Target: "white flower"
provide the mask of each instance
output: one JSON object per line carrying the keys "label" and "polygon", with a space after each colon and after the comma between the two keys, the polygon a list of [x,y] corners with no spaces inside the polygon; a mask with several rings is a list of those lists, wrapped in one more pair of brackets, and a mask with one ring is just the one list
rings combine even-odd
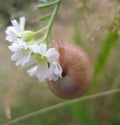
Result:
{"label": "white flower", "polygon": [[19,39],[22,39],[22,35],[24,31],[25,23],[25,17],[20,17],[20,19],[19,24],[16,20],[12,20],[11,22],[13,26],[11,26],[7,27],[6,32],[5,30],[7,37],[6,35],[6,40],[10,41],[8,42],[13,42]]}
{"label": "white flower", "polygon": [[28,63],[29,63],[31,57],[31,53],[32,53],[30,49],[29,45],[27,45],[27,43],[20,40],[19,40],[15,42],[10,46],[9,45],[9,49],[13,52],[15,53],[11,56],[11,59],[14,61],[16,61],[16,65],[20,65],[24,66]]}
{"label": "white flower", "polygon": [[28,69],[28,74],[31,76],[35,76],[40,80],[38,81],[43,81],[47,79],[48,80],[52,80],[56,81],[59,77],[61,77],[62,70],[58,62],[59,54],[56,50],[55,48],[51,48],[47,50],[47,45],[43,43],[39,44],[41,45],[35,45],[31,46],[31,49],[33,53],[33,55],[36,61],[36,66],[32,67],[29,71]]}

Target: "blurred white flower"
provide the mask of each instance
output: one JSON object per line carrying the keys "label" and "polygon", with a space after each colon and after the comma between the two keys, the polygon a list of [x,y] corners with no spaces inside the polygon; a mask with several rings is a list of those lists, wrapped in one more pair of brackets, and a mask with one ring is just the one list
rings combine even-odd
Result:
{"label": "blurred white flower", "polygon": [[11,22],[13,26],[11,26],[7,27],[7,28],[5,32],[6,32],[6,40],[8,40],[10,42],[14,42],[18,40],[23,40],[27,42],[32,40],[33,39],[35,34],[34,33],[33,31],[26,31],[24,30],[25,26],[25,17],[20,17],[20,19],[19,24],[16,20],[12,20]]}
{"label": "blurred white flower", "polygon": [[20,17],[20,19],[19,23],[14,19],[15,20],[11,20],[12,26],[7,27],[6,30],[6,32],[5,30],[7,37],[6,35],[6,40],[10,41],[8,42],[13,42],[19,39],[24,39],[22,37],[23,31],[24,33],[25,21],[25,17]]}
{"label": "blurred white flower", "polygon": [[32,51],[30,49],[29,45],[27,43],[20,40],[19,40],[15,42],[10,46],[9,45],[9,49],[13,52],[15,53],[11,56],[11,59],[14,61],[16,61],[16,65],[20,65],[24,66],[28,63],[29,63],[31,57]]}
{"label": "blurred white flower", "polygon": [[59,64],[58,62],[59,54],[56,50],[55,48],[51,48],[47,50],[47,45],[43,43],[39,44],[41,45],[33,45],[32,44],[31,49],[33,53],[33,55],[36,61],[36,65],[29,70],[27,71],[30,76],[35,76],[40,80],[38,81],[43,81],[47,79],[48,80],[57,80],[60,76],[61,78],[62,69]]}

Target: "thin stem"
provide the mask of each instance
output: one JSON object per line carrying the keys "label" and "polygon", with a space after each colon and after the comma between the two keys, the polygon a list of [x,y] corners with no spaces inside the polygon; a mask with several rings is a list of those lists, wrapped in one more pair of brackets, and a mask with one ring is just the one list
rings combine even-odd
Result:
{"label": "thin stem", "polygon": [[48,29],[49,26],[48,25],[43,28],[35,32],[35,35],[44,31],[47,29]]}
{"label": "thin stem", "polygon": [[54,21],[59,9],[60,5],[62,1],[63,0],[59,0],[59,1],[56,5],[53,12],[50,20],[48,26],[49,26],[45,34],[45,40],[48,45],[48,38],[50,34]]}
{"label": "thin stem", "polygon": [[37,115],[47,112],[60,108],[68,105],[71,104],[77,103],[81,101],[89,100],[97,98],[106,96],[115,94],[120,93],[120,89],[112,89],[114,90],[110,90],[94,94],[86,96],[76,99],[60,103],[50,106],[46,108],[40,109],[31,113],[24,115],[12,120],[2,124],[3,125],[10,125],[24,120]]}

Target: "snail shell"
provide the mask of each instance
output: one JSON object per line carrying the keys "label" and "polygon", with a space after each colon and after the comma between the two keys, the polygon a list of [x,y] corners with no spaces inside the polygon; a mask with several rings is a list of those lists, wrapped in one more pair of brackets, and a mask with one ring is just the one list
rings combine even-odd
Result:
{"label": "snail shell", "polygon": [[55,43],[59,52],[60,56],[59,58],[60,64],[63,70],[62,77],[63,78],[60,78],[56,81],[52,81],[48,82],[48,85],[51,91],[57,96],[61,98],[71,99],[79,97],[85,93],[90,87],[93,79],[93,72],[94,72],[93,68],[93,64],[90,57],[89,56],[85,50],[79,46],[76,45],[69,42],[55,41]]}

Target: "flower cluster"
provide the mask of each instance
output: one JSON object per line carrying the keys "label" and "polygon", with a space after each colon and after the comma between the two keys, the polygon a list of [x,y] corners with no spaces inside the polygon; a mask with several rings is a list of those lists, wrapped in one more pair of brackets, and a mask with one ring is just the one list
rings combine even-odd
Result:
{"label": "flower cluster", "polygon": [[28,66],[31,68],[26,72],[30,75],[28,76],[36,76],[39,80],[40,81],[49,80],[53,80],[55,81],[61,78],[62,69],[58,61],[59,57],[59,55],[58,51],[54,48],[48,48],[46,44],[47,43],[40,43],[35,42],[34,37],[35,33],[32,31],[25,31],[25,17],[21,17],[19,23],[15,20],[11,20],[12,26],[7,27],[6,32],[6,40],[10,42],[11,44],[9,47],[9,48],[13,53],[12,57],[10,58],[14,61],[16,61],[16,65]]}

